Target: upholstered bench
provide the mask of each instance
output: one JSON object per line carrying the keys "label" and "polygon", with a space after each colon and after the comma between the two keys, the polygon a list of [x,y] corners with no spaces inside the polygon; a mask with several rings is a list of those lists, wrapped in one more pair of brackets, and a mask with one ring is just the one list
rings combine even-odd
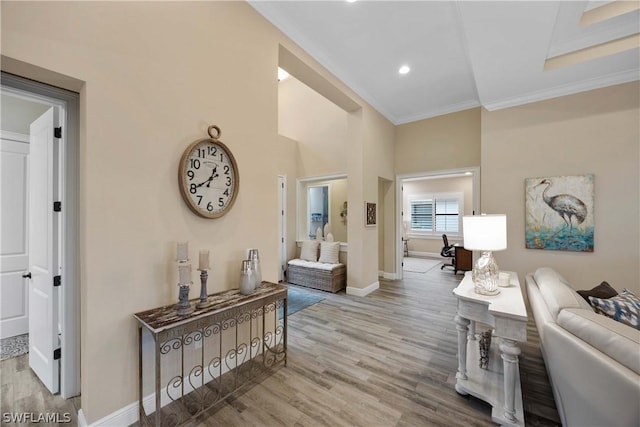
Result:
{"label": "upholstered bench", "polygon": [[288,266],[287,281],[290,283],[334,293],[346,287],[346,266],[341,263],[337,263],[333,264],[309,261],[298,259],[293,259],[288,262]]}

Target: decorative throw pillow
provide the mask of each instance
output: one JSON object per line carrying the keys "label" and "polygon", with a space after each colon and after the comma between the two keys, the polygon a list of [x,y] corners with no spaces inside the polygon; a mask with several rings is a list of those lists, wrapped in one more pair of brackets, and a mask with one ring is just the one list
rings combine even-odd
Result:
{"label": "decorative throw pillow", "polygon": [[325,240],[328,242],[334,242],[334,237],[332,233],[328,233],[326,236]]}
{"label": "decorative throw pillow", "polygon": [[324,263],[335,264],[339,263],[339,256],[340,242],[322,242],[320,245],[320,257],[319,262]]}
{"label": "decorative throw pillow", "polygon": [[640,299],[627,289],[624,289],[622,293],[608,299],[603,299],[595,297],[589,297],[590,304],[594,307],[596,311],[614,319],[615,320],[640,330],[640,324],[639,320],[640,312]]}
{"label": "decorative throw pillow", "polygon": [[602,299],[607,299],[618,295],[618,292],[610,285],[604,280],[601,284],[589,290],[578,290],[577,292],[589,303],[589,297],[591,296]]}
{"label": "decorative throw pillow", "polygon": [[310,261],[316,262],[318,259],[318,250],[319,242],[315,240],[310,240],[306,241],[303,241],[301,250],[300,259]]}

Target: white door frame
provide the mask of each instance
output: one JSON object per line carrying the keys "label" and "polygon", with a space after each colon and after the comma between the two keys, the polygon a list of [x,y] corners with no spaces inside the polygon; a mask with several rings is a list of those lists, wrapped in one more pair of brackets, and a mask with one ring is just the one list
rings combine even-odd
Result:
{"label": "white door frame", "polygon": [[402,184],[405,179],[428,178],[445,178],[449,176],[460,175],[471,173],[472,179],[472,208],[474,212],[480,212],[480,167],[469,167],[456,169],[435,171],[407,174],[396,175],[396,270],[396,279],[400,280],[403,276],[402,262],[404,251],[402,238],[403,234],[403,197]]}
{"label": "white door frame", "polygon": [[63,333],[61,339],[61,372],[60,393],[63,398],[69,398],[80,394],[80,295],[79,250],[78,246],[79,234],[79,114],[79,94],[2,72],[2,91],[36,102],[63,108],[66,113],[61,119],[63,138],[64,142],[60,148],[62,174],[60,192],[62,205],[61,258],[62,271],[61,302],[62,311],[60,320]]}

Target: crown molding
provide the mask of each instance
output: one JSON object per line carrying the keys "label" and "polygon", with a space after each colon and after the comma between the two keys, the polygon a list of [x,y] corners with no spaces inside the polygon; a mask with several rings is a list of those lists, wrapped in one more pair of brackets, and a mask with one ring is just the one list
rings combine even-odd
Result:
{"label": "crown molding", "polygon": [[640,69],[633,69],[596,78],[585,80],[556,87],[546,90],[531,92],[524,95],[515,97],[486,102],[481,105],[489,111],[493,111],[540,101],[606,87],[630,82],[640,80]]}
{"label": "crown molding", "polygon": [[474,99],[451,105],[445,107],[427,111],[414,115],[409,116],[405,116],[401,118],[396,122],[393,123],[396,125],[400,125],[431,118],[457,112],[462,111],[481,106],[480,102]]}
{"label": "crown molding", "polygon": [[630,13],[608,22],[600,24],[598,28],[558,42],[552,42],[548,52],[547,58],[551,58],[601,44],[635,34],[638,32],[640,26],[637,21],[638,13]]}

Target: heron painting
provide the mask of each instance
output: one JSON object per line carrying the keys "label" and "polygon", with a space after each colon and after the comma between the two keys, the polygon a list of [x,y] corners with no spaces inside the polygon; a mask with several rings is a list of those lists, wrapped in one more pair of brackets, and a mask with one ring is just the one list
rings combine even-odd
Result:
{"label": "heron painting", "polygon": [[526,225],[525,236],[526,248],[586,252],[594,252],[594,217],[593,213],[594,199],[594,174],[577,176],[563,176],[540,178],[526,178],[525,183],[525,193]]}

